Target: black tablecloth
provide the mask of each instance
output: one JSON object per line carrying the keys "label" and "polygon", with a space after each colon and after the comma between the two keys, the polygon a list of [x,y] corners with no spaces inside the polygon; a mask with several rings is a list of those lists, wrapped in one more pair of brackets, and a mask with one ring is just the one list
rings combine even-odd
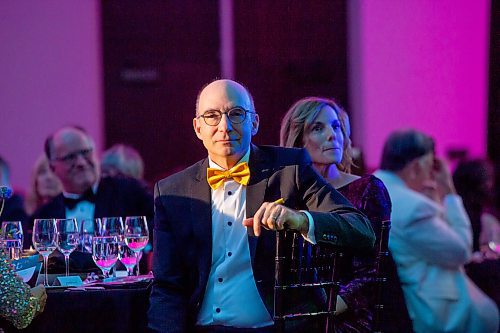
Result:
{"label": "black tablecloth", "polygon": [[147,311],[149,304],[150,287],[132,287],[128,289],[114,289],[83,291],[65,291],[61,289],[47,289],[48,297],[44,312],[37,317],[33,321],[26,329],[17,331],[10,326],[3,326],[5,332],[17,332],[56,333],[61,332],[76,333],[81,332],[92,333],[105,332],[109,333],[116,332],[129,332],[138,333],[147,331]]}

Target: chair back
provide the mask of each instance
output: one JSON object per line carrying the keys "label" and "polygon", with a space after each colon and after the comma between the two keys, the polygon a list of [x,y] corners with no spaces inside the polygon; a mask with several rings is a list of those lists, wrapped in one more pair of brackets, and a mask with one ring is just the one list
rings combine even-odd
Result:
{"label": "chair back", "polygon": [[[274,302],[274,317],[276,332],[295,331],[310,327],[311,323],[321,326],[321,331],[332,332],[333,330],[336,301],[339,285],[335,268],[337,262],[340,258],[339,252],[334,247],[313,245],[303,239],[299,232],[291,231],[278,231],[276,236],[275,279]],[[318,318],[324,319],[322,322]]]}

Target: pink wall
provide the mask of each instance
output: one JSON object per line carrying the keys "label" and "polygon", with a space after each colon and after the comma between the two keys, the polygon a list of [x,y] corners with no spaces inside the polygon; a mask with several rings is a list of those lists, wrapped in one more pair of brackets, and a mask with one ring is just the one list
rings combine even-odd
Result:
{"label": "pink wall", "polygon": [[350,13],[350,39],[351,112],[354,117],[353,132],[354,142],[363,149],[369,167],[378,167],[384,140],[395,129],[412,127],[423,131],[433,136],[437,142],[438,153],[442,154],[450,147],[465,147],[474,155],[486,155],[487,82],[490,0],[471,1],[467,0],[386,0],[370,1],[356,0],[348,1]]}
{"label": "pink wall", "polygon": [[0,154],[10,163],[12,171],[11,180],[13,187],[23,189],[28,186],[32,165],[42,150],[45,137],[60,126],[68,124],[78,124],[86,128],[96,140],[97,146],[102,147],[103,135],[102,131],[103,125],[102,81],[100,45],[100,6],[98,0],[72,1],[64,0],[0,1],[0,8]]}
{"label": "pink wall", "polygon": [[[403,127],[414,127],[433,135],[437,140],[439,153],[451,147],[466,147],[475,155],[484,155],[486,150],[487,76],[488,35],[490,0],[448,0],[381,0],[375,1],[349,0],[351,97],[354,142],[364,149],[369,167],[377,167],[384,140],[392,130]],[[99,149],[103,147],[102,71],[100,49],[100,8],[98,0],[26,0],[0,2],[0,154],[8,160],[12,167],[12,184],[18,188],[27,188],[32,164],[41,151],[44,138],[55,129],[65,124],[79,124],[87,128],[96,141]]]}

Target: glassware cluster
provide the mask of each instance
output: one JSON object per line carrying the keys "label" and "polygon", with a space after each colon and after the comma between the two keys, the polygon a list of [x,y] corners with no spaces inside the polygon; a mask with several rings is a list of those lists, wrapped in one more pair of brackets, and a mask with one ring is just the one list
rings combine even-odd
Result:
{"label": "glassware cluster", "polygon": [[[49,256],[56,248],[64,255],[66,271],[65,275],[69,276],[69,258],[71,253],[77,249],[82,252],[91,254],[95,263],[101,270],[105,278],[109,277],[110,271],[119,259],[126,268],[129,276],[133,275],[134,267],[137,267],[137,275],[139,275],[138,264],[140,260],[142,251],[149,241],[149,232],[145,216],[131,216],[125,218],[125,224],[121,217],[109,217],[81,220],[79,224],[76,219],[35,219],[33,230],[33,244],[37,252],[43,256],[44,272],[44,285],[48,286],[48,280],[47,269]],[[22,228],[20,223],[8,222],[10,225],[2,225],[3,234],[14,228],[19,231],[9,231],[9,235],[18,235],[20,230],[20,236],[7,238],[2,234],[4,248],[6,243],[5,238],[9,241],[8,246],[22,249]],[[15,245],[11,238],[16,240]],[[18,245],[20,237],[20,245]]]}

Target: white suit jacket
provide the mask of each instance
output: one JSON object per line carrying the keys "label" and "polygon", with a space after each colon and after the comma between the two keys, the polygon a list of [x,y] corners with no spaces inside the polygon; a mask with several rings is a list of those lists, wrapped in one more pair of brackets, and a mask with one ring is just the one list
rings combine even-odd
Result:
{"label": "white suit jacket", "polygon": [[374,175],[382,180],[388,189],[392,203],[392,224],[389,241],[389,247],[396,263],[409,313],[416,333],[447,332],[460,332],[475,333],[498,332],[498,311],[495,304],[468,279],[462,267],[471,257],[472,241],[470,222],[459,195],[447,195],[442,205],[411,189],[394,173],[379,169]]}

